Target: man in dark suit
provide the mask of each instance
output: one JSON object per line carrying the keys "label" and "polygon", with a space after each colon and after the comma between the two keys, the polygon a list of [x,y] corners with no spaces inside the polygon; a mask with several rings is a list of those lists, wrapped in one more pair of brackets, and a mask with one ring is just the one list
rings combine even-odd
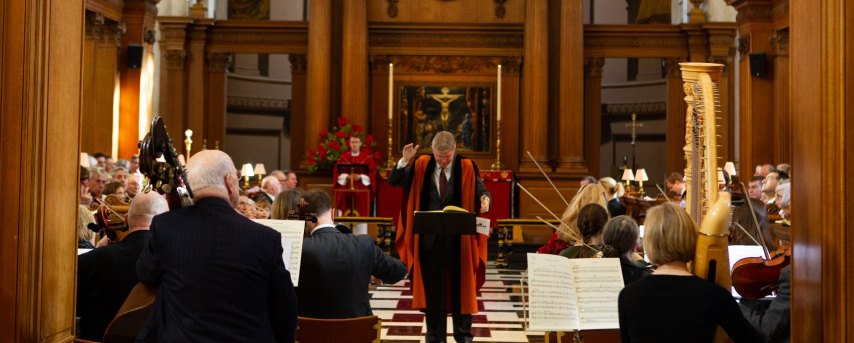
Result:
{"label": "man in dark suit", "polygon": [[281,238],[278,232],[245,218],[234,210],[238,202],[238,180],[235,167],[230,157],[219,150],[204,150],[192,156],[187,165],[188,180],[194,194],[195,205],[174,210],[154,218],[151,227],[151,239],[137,261],[137,270],[140,281],[158,288],[156,300],[144,328],[137,337],[137,341],[182,342],[293,342],[296,325],[296,298],[290,275],[283,264]]}
{"label": "man in dark suit", "polygon": [[155,192],[139,194],[131,204],[127,216],[128,231],[117,231],[118,242],[83,254],[78,257],[77,315],[80,319],[79,326],[79,337],[86,340],[101,341],[108,325],[115,316],[131,290],[138,281],[135,269],[135,265],[140,253],[149,240],[149,227],[155,215],[168,211],[168,204],[162,196]]}
{"label": "man in dark suit", "polygon": [[333,223],[330,197],[322,190],[310,190],[301,197],[308,203],[307,211],[317,214],[316,222],[306,221],[305,229],[306,235],[303,245],[299,283],[297,288],[298,312],[300,316],[316,318],[335,319],[350,318],[372,315],[369,299],[368,288],[372,275],[388,283],[394,283],[402,279],[406,274],[406,269],[402,262],[382,252],[368,235],[356,235],[341,233]]}
{"label": "man in dark suit", "polygon": [[486,236],[478,234],[458,236],[413,235],[413,211],[440,210],[449,205],[458,206],[476,214],[488,212],[491,197],[480,179],[476,164],[472,161],[455,154],[456,143],[453,134],[444,130],[435,135],[431,145],[433,154],[414,158],[419,147],[409,143],[403,150],[403,156],[390,176],[389,184],[403,186],[405,202],[402,210],[397,232],[396,245],[402,260],[409,267],[413,297],[413,307],[425,311],[427,328],[426,342],[445,342],[447,333],[446,320],[448,311],[452,314],[454,337],[457,342],[470,342],[474,338],[471,332],[472,314],[478,312],[477,291],[483,283],[486,259]]}

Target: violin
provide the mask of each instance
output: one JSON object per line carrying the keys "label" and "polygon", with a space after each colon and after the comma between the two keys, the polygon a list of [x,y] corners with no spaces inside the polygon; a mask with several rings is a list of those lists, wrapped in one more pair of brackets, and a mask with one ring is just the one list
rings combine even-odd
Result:
{"label": "violin", "polygon": [[96,228],[90,227],[90,229],[107,236],[113,242],[118,242],[124,237],[119,235],[119,232],[125,232],[129,229],[125,217],[129,209],[129,204],[120,199],[114,195],[110,195],[103,202],[99,199],[93,199],[98,205],[97,209],[94,215],[96,220]]}
{"label": "violin", "polygon": [[[731,272],[733,286],[736,290],[743,298],[751,300],[757,300],[769,295],[778,289],[779,285],[779,276],[782,269],[790,264],[791,260],[791,249],[788,247],[782,247],[772,254],[768,251],[764,236],[762,233],[752,205],[750,201],[745,201],[750,209],[758,235],[760,241],[764,251],[765,257],[755,257],[743,258],[735,263]],[[743,194],[747,194],[744,184],[740,183]]]}
{"label": "violin", "polygon": [[318,220],[316,211],[314,211],[308,206],[310,205],[304,198],[300,198],[297,204],[296,208],[293,208],[288,211],[287,219],[291,220],[310,221],[316,224]]}

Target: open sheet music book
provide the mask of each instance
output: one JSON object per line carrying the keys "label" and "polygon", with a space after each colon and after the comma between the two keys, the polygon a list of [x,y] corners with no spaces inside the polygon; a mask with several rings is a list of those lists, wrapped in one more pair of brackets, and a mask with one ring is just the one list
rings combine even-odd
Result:
{"label": "open sheet music book", "polygon": [[305,221],[295,220],[254,219],[254,221],[278,231],[281,235],[281,242],[283,249],[283,261],[286,268],[289,272],[294,286],[298,286],[299,277],[300,271],[301,255],[305,225]]}
{"label": "open sheet music book", "polygon": [[619,258],[586,258],[570,259],[557,255],[528,253],[528,271],[529,329],[536,331],[568,331],[619,328],[618,309],[618,295],[624,286]]}

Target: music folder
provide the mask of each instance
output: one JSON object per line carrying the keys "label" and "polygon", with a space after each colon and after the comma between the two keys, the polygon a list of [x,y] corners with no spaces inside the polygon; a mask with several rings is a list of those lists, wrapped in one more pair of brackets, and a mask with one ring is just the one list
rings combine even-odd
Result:
{"label": "music folder", "polygon": [[413,233],[418,234],[449,235],[473,235],[477,234],[476,227],[476,217],[474,213],[464,212],[423,211],[414,211],[414,222]]}

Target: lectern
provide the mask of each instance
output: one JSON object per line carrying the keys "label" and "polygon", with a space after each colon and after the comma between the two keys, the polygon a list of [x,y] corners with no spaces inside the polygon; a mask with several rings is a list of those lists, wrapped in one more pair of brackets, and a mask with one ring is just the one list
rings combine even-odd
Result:
{"label": "lectern", "polygon": [[476,217],[474,213],[465,212],[425,211],[415,211],[413,233],[422,235],[429,234],[442,236],[469,235],[477,234],[476,229]]}

